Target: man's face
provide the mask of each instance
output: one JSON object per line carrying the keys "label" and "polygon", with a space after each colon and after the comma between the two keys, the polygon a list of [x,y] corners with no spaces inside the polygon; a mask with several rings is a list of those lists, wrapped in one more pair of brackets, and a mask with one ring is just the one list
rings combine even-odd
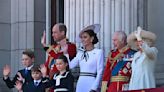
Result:
{"label": "man's face", "polygon": [[31,73],[32,77],[34,80],[38,80],[41,79],[42,75],[41,72],[36,71],[32,71]]}
{"label": "man's face", "polygon": [[24,54],[22,56],[22,64],[26,67],[28,67],[32,65],[34,61],[34,58],[30,58],[28,55]]}
{"label": "man's face", "polygon": [[115,49],[120,49],[121,45],[122,42],[120,40],[118,34],[114,33],[116,34],[114,34],[112,39],[113,43]]}
{"label": "man's face", "polygon": [[55,42],[56,40],[57,42],[63,39],[64,33],[63,35],[63,30],[62,33],[59,29],[59,26],[57,25],[55,25],[52,30],[52,36]]}

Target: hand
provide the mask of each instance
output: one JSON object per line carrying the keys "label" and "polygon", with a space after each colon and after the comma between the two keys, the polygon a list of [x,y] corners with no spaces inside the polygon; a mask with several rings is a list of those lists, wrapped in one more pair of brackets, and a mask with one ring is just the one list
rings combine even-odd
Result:
{"label": "hand", "polygon": [[46,34],[44,30],[43,35],[41,38],[41,44],[44,46],[42,47],[46,47]]}
{"label": "hand", "polygon": [[140,27],[139,27],[136,29],[138,30],[134,32],[136,33],[134,33],[138,41],[141,41],[142,40],[141,35],[142,28]]}
{"label": "hand", "polygon": [[8,77],[11,71],[11,69],[9,65],[5,65],[3,69],[3,75],[6,79]]}
{"label": "hand", "polygon": [[64,46],[67,45],[67,39],[66,38],[60,41],[59,42],[60,46]]}
{"label": "hand", "polygon": [[45,65],[43,64],[41,64],[40,67],[41,72],[43,77],[46,77],[47,73],[47,69]]}
{"label": "hand", "polygon": [[22,85],[23,85],[20,81],[16,81],[15,85],[16,83],[15,88],[20,92],[22,91]]}
{"label": "hand", "polygon": [[69,53],[67,52],[68,50],[68,45],[67,44],[64,46],[62,46],[60,52],[63,52],[65,54]]}
{"label": "hand", "polygon": [[137,45],[139,48],[141,50],[143,42],[142,40],[138,41],[137,40]]}
{"label": "hand", "polygon": [[22,76],[20,72],[17,73],[18,77],[17,80],[18,78],[18,80],[23,82],[24,84],[25,80]]}

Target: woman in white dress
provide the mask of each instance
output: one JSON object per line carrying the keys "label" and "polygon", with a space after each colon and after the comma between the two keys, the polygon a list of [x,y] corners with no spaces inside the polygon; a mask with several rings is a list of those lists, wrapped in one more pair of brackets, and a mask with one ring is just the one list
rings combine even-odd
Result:
{"label": "woman in white dress", "polygon": [[73,67],[79,66],[80,68],[80,75],[77,84],[76,88],[76,92],[98,92],[98,89],[100,86],[101,81],[102,77],[103,68],[104,62],[103,51],[100,49],[94,47],[94,43],[95,45],[98,41],[97,35],[96,35],[95,31],[99,25],[91,25],[82,30],[82,31],[79,36],[81,40],[83,47],[82,47],[79,49],[77,54],[75,58],[70,62],[69,63],[69,67],[71,68],[75,68]]}
{"label": "woman in white dress", "polygon": [[156,35],[153,33],[149,31],[145,31],[138,27],[138,30],[134,32],[128,36],[128,43],[132,45],[132,44],[136,44],[137,48],[138,46],[138,51],[139,52],[135,53],[132,63],[132,74],[129,85],[129,90],[148,89],[146,88],[155,88],[155,77],[154,75],[155,65],[157,57],[158,49],[157,51],[156,47],[153,47],[154,42],[156,38]]}

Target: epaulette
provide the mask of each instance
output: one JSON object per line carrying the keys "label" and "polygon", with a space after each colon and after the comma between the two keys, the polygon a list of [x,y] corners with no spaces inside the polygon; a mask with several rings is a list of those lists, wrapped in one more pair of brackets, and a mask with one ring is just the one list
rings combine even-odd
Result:
{"label": "epaulette", "polygon": [[60,46],[58,45],[49,45],[48,48],[49,49],[45,52],[49,53],[52,49],[55,53],[58,53],[60,50]]}
{"label": "epaulette", "polygon": [[116,49],[112,49],[108,54],[108,59],[109,57],[112,61],[114,59],[111,57],[112,53],[113,53],[117,51]]}
{"label": "epaulette", "polygon": [[[114,62],[109,62],[111,63],[110,70],[111,70],[113,66],[115,61],[114,60],[114,58],[112,58],[112,53],[113,53],[117,50],[113,49],[108,53],[108,58],[111,59],[109,60]],[[103,92],[102,90],[101,92]],[[103,89],[104,91],[104,88]],[[106,91],[106,88],[105,89]]]}

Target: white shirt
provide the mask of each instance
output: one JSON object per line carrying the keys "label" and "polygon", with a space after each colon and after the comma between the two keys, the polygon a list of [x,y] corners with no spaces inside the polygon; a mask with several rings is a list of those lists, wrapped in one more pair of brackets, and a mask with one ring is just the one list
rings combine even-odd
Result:
{"label": "white shirt", "polygon": [[34,80],[34,85],[37,81],[37,85],[35,86],[38,86],[41,81],[41,79],[37,80]]}
{"label": "white shirt", "polygon": [[[75,58],[70,62],[69,63],[69,67],[72,68],[73,68],[79,65],[80,69],[80,72],[84,72],[89,73],[97,74],[93,81],[89,80],[92,82],[90,82],[91,84],[88,83],[88,84],[88,88],[90,84],[91,85],[90,89],[97,90],[97,89],[100,85],[101,80],[102,78],[102,74],[104,65],[104,61],[103,52],[101,49],[94,48],[94,49],[90,51],[86,51],[86,58],[82,57],[84,56],[84,51],[78,51],[78,53],[77,53]],[[82,78],[82,80],[80,75],[78,82],[81,83],[82,83],[81,80],[82,82],[83,80],[84,84],[78,84],[76,85],[80,87],[78,88],[82,87],[87,86],[87,84],[85,84],[85,80],[86,82],[88,78],[86,76],[86,80],[85,78]]]}
{"label": "white shirt", "polygon": [[31,70],[31,68],[35,65],[32,64],[31,66],[24,68],[27,70]]}

